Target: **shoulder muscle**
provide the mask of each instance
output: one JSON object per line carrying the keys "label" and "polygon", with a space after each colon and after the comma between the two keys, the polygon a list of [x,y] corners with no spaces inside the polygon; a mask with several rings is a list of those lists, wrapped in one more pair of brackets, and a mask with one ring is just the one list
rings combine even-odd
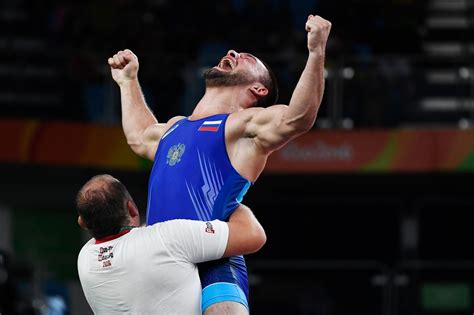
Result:
{"label": "shoulder muscle", "polygon": [[142,136],[142,151],[138,154],[152,161],[153,161],[160,141],[164,134],[168,131],[170,127],[178,121],[184,118],[184,116],[176,116],[172,118],[166,123],[160,123],[152,125],[145,129]]}

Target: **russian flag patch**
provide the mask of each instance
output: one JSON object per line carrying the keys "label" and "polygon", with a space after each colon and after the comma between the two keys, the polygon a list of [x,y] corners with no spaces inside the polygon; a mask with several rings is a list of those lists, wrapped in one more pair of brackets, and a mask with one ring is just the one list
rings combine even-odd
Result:
{"label": "russian flag patch", "polygon": [[217,120],[215,121],[204,121],[202,125],[199,127],[198,131],[206,131],[217,132],[222,122],[222,120]]}

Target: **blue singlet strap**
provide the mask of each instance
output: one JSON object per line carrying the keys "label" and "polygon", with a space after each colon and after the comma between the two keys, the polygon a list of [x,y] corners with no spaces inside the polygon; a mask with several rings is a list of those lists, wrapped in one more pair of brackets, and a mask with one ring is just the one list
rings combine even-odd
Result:
{"label": "blue singlet strap", "polygon": [[237,285],[232,283],[220,282],[211,284],[202,290],[202,313],[210,306],[216,303],[223,302],[227,302],[227,301],[240,303],[244,305],[248,310],[249,308],[247,299],[242,289]]}

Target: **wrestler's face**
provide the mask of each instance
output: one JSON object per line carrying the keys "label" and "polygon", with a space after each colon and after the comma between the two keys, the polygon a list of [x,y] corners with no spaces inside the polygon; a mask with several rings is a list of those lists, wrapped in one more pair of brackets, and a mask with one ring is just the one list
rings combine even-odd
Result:
{"label": "wrestler's face", "polygon": [[204,73],[204,77],[207,87],[215,87],[236,86],[241,85],[245,86],[256,82],[260,82],[262,77],[266,75],[267,70],[263,63],[259,59],[248,53],[238,53],[231,49],[220,61],[218,65],[208,70]]}

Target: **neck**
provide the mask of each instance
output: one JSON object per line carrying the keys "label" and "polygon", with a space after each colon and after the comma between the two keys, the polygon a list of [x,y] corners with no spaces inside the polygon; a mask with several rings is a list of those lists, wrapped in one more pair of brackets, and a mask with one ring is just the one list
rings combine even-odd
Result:
{"label": "neck", "polygon": [[249,107],[255,102],[253,95],[245,88],[241,86],[234,87],[230,87],[206,88],[206,92],[195,108],[190,118],[193,119],[198,119],[218,114],[231,113],[239,111]]}
{"label": "neck", "polygon": [[122,229],[121,227],[119,232],[121,232],[133,229],[134,228],[138,226],[128,225],[130,226],[123,226]]}
{"label": "neck", "polygon": [[96,239],[95,242],[96,244],[100,244],[106,242],[116,239],[126,234],[136,227],[137,226],[125,226],[120,229],[119,233],[111,235],[106,236],[102,238]]}

